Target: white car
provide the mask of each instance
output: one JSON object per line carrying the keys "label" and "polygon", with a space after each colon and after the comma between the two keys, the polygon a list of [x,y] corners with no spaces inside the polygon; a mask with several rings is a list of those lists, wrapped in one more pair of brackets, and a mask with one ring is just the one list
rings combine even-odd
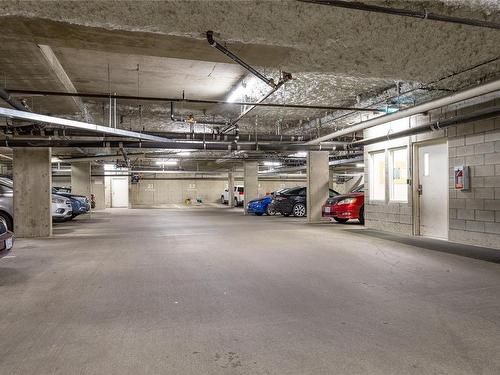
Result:
{"label": "white car", "polygon": [[[235,186],[234,189],[234,205],[237,206],[242,206],[244,203],[244,187],[242,186]],[[223,194],[221,196],[221,203],[224,204],[228,204],[229,200],[229,193],[228,189],[225,189]]]}
{"label": "white car", "polygon": [[52,204],[51,202],[52,219],[55,221],[64,221],[68,220],[72,218],[72,205],[70,199],[60,195],[52,194]]}

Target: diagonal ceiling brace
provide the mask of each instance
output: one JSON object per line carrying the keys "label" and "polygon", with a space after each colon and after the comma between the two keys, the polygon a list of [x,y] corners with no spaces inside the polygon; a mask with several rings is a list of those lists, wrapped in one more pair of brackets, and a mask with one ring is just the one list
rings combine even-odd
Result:
{"label": "diagonal ceiling brace", "polygon": [[213,31],[208,30],[206,33],[208,43],[213,47],[217,49],[227,56],[232,60],[241,66],[260,79],[272,88],[275,89],[277,85],[272,78],[268,78],[247,63],[215,40],[213,35]]}

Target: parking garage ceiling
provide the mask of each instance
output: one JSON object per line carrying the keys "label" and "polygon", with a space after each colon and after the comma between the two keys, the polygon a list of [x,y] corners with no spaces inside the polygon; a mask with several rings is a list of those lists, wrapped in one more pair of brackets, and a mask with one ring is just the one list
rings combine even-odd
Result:
{"label": "parking garage ceiling", "polygon": [[[498,77],[500,70],[500,32],[493,29],[364,12],[295,1],[253,1],[237,2],[215,1],[181,1],[153,2],[143,1],[67,2],[7,1],[0,3],[0,80],[7,89],[103,93],[116,93],[120,95],[190,98],[214,100],[226,100],[242,81],[248,84],[249,73],[207,43],[206,30],[214,30],[217,40],[265,75],[277,81],[282,71],[291,73],[294,78],[269,98],[267,102],[334,106],[411,105]],[[258,107],[240,122],[240,131],[253,133],[320,135],[336,124],[317,129],[307,125],[331,112],[315,109],[265,108]],[[166,103],[146,103],[138,101],[118,101],[119,127],[137,131],[189,131],[185,123],[171,120],[170,106]],[[378,1],[373,4],[500,22],[500,4],[496,1]],[[39,113],[82,119],[85,110],[97,124],[105,124],[108,120],[107,100],[92,98],[73,99],[66,97],[24,96],[32,110]],[[224,121],[238,117],[240,106],[181,103],[175,106],[176,115],[183,116],[191,114],[206,121]],[[266,88],[256,86],[247,92],[247,101],[257,101]],[[51,52],[52,58],[47,58],[40,46]]]}

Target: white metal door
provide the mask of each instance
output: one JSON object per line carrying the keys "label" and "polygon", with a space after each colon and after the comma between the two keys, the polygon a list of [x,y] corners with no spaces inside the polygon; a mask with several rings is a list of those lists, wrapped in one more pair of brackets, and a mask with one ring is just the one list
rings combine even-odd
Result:
{"label": "white metal door", "polygon": [[449,187],[448,154],[448,150],[446,142],[418,146],[418,179],[419,209],[420,235],[424,236],[448,239],[448,191]]}
{"label": "white metal door", "polygon": [[128,180],[126,177],[120,178],[115,178],[114,176],[111,180],[111,207],[128,207]]}

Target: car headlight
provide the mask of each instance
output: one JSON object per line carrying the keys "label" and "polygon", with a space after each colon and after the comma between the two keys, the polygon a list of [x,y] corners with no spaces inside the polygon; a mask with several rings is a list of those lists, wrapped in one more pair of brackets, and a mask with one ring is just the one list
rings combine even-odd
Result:
{"label": "car headlight", "polygon": [[60,204],[64,204],[65,203],[65,199],[60,198],[56,197],[52,197],[52,203]]}
{"label": "car headlight", "polygon": [[357,198],[347,198],[342,200],[337,203],[339,205],[352,204],[356,202]]}

